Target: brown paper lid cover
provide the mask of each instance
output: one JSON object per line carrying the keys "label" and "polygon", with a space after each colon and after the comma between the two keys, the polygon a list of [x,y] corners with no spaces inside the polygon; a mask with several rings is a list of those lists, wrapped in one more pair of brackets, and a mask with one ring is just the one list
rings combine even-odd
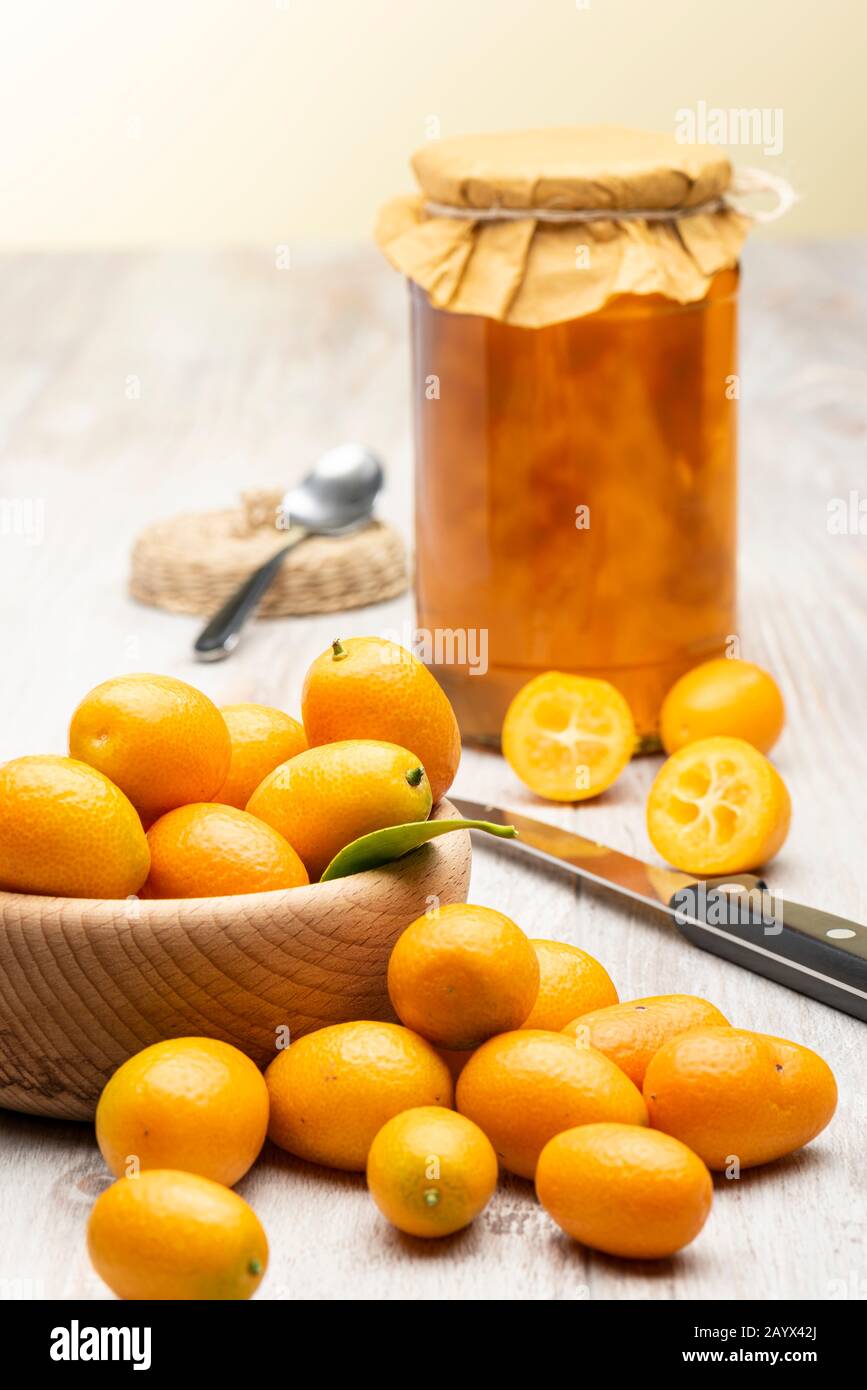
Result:
{"label": "brown paper lid cover", "polygon": [[482,315],[524,327],[538,327],[595,312],[618,294],[659,294],[683,304],[704,298],[717,271],[735,266],[751,220],[724,204],[732,174],[730,162],[714,147],[680,143],[668,135],[613,126],[593,126],[465,136],[430,142],[411,159],[422,193],[393,200],[380,211],[375,239],[392,264],[426,290],[433,305],[454,312]]}

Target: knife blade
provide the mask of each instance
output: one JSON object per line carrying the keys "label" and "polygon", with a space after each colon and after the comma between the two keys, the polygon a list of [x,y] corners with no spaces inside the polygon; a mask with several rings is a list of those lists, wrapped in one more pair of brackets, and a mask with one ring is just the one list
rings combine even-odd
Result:
{"label": "knife blade", "polygon": [[748,873],[704,880],[670,869],[653,866],[577,834],[517,812],[451,795],[450,799],[462,816],[515,826],[518,838],[501,843],[503,852],[525,854],[559,866],[590,883],[615,892],[665,914],[691,944],[867,1022],[867,925],[783,899],[762,879]]}

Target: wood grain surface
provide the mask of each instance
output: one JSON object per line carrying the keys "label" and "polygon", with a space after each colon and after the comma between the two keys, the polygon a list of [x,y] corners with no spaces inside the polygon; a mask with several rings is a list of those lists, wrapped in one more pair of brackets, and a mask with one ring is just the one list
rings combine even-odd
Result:
{"label": "wood grain surface", "polygon": [[[411,482],[406,298],[402,285],[371,253],[305,257],[301,249],[283,272],[268,254],[18,257],[0,262],[0,499],[0,615],[4,648],[0,756],[63,750],[66,720],[79,697],[98,680],[125,670],[162,670],[197,682],[221,702],[253,699],[297,708],[303,670],[337,633],[408,636],[413,615],[409,598],[344,616],[260,622],[225,666],[196,667],[188,655],[197,622],[136,606],[125,591],[130,545],[143,524],[186,510],[232,505],[241,489],[292,482],[327,445],[358,437],[384,453],[391,473],[383,513],[409,532]],[[867,1212],[864,1181],[864,1025],[693,949],[653,919],[541,866],[518,864],[506,848],[475,845],[470,898],[510,913],[530,934],[572,941],[603,959],[624,998],[670,991],[700,992],[737,1023],[799,1040],[821,1051],[838,1074],[840,1111],[827,1132],[804,1152],[730,1182],[717,1178],[714,1211],[700,1239],[673,1261],[630,1264],[591,1254],[559,1234],[536,1203],[529,1183],[506,1179],[488,1210],[469,1230],[434,1247],[389,1229],[368,1199],[361,1178],[308,1167],[271,1148],[238,1189],[254,1204],[269,1234],[273,1259],[259,1298],[492,1299],[863,1298],[867,1292]],[[774,755],[795,801],[792,835],[773,868],[772,884],[790,898],[867,920],[865,696],[867,692],[867,536],[829,526],[829,504],[867,496],[867,246],[828,244],[750,246],[742,285],[741,653],[772,668],[785,691],[789,725]],[[89,1125],[0,1114],[0,1293],[13,1297],[108,1297],[87,1263],[83,1235],[90,1204],[107,1180]],[[454,791],[511,804],[656,862],[644,829],[643,804],[659,759],[636,761],[608,794],[576,808],[544,806],[519,787],[497,756],[469,751]]]}
{"label": "wood grain surface", "polygon": [[[59,1118],[92,1119],[102,1087],[119,1064],[143,1047],[167,1037],[204,1035],[230,1041],[264,1067],[272,1058],[279,1038],[296,1037],[320,1027],[360,1018],[394,1019],[385,982],[389,954],[401,931],[435,902],[442,905],[466,900],[471,864],[470,835],[458,830],[381,869],[320,884],[266,893],[165,902],[133,898],[122,902],[52,898],[0,892],[0,1107]],[[454,808],[442,799],[434,818],[453,816]]]}

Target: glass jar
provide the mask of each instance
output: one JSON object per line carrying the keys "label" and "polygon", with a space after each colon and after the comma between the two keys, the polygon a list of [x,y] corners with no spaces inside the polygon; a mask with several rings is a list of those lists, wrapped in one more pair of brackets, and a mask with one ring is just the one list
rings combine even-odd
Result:
{"label": "glass jar", "polygon": [[688,668],[722,652],[736,622],[736,320],[737,268],[716,272],[705,297],[683,305],[658,294],[620,294],[595,313],[535,329],[432,307],[425,290],[411,282],[416,486],[417,623],[435,673],[452,700],[466,739],[496,746],[505,709],[515,692],[537,673],[553,669],[601,677],[618,687],[630,703],[644,747],[654,747],[661,699],[675,679]]}

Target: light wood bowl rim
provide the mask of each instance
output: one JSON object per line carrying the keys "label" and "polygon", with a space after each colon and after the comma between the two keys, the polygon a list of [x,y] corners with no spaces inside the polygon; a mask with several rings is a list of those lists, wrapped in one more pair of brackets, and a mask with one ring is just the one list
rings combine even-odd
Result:
{"label": "light wood bowl rim", "polygon": [[[77,917],[87,920],[89,930],[101,927],[114,930],[124,923],[139,930],[143,927],[176,931],[186,925],[195,925],[197,917],[207,918],[211,925],[238,914],[240,907],[268,903],[278,910],[281,904],[303,913],[308,902],[319,911],[327,909],[330,901],[335,906],[352,886],[364,884],[373,900],[395,874],[414,868],[422,852],[442,842],[436,839],[383,866],[333,880],[294,887],[242,894],[201,897],[148,899],[131,895],[125,898],[91,898],[55,896],[0,890],[0,926],[4,925],[5,910],[43,907],[40,914],[46,923],[53,917],[66,926]],[[459,817],[457,809],[443,797],[431,811],[429,820]],[[468,831],[454,831],[454,835],[467,835]]]}
{"label": "light wood bowl rim", "polygon": [[[395,942],[408,925],[428,910],[434,896],[447,904],[467,901],[472,857],[470,833],[463,829],[435,839],[387,865],[327,883],[253,894],[162,900],[90,899],[0,893],[0,1108],[68,1119],[91,1120],[106,1080],[131,1054],[169,1037],[210,1036],[230,1042],[263,1067],[274,1057],[274,1027],[289,1026],[294,1037],[347,1020],[394,1018],[387,991],[387,963]],[[435,810],[437,818],[454,815],[451,805],[443,800]]]}

